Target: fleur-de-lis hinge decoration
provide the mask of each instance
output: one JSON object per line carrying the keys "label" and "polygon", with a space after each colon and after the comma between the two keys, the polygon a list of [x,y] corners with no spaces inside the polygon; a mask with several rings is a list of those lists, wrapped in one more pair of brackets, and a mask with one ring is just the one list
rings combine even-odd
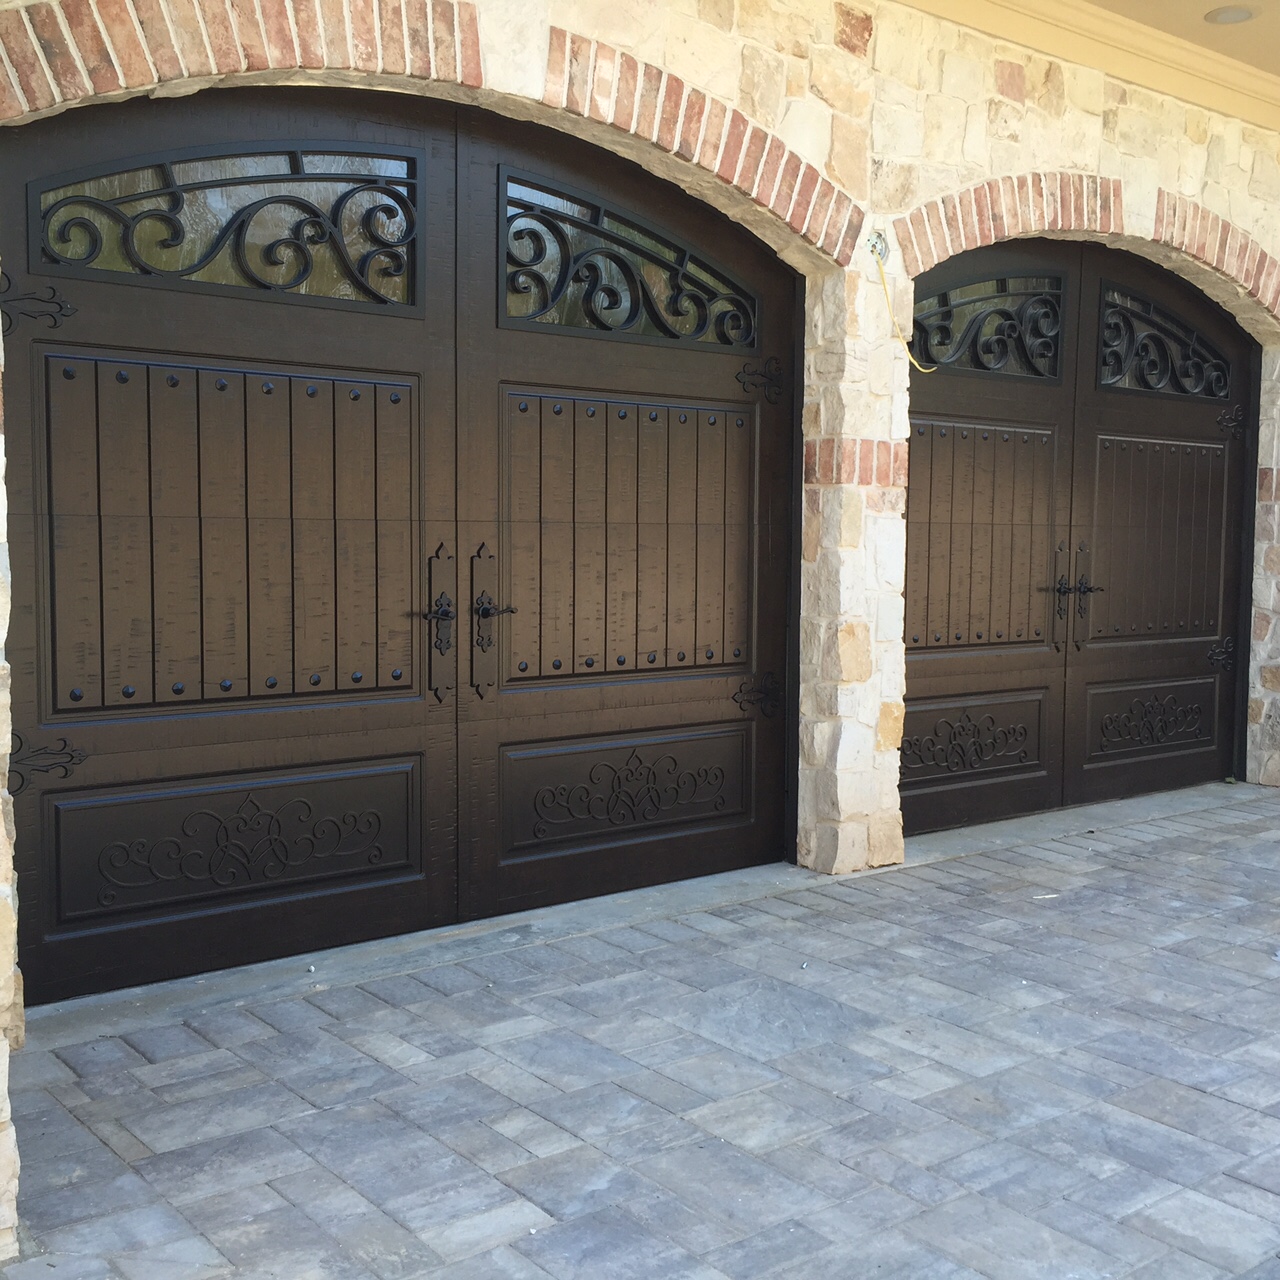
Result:
{"label": "fleur-de-lis hinge decoration", "polygon": [[48,773],[64,779],[70,776],[73,769],[88,758],[84,751],[70,747],[66,739],[61,739],[53,746],[35,747],[28,749],[21,735],[13,733],[8,780],[8,790],[12,796],[17,796],[27,787],[30,773]]}
{"label": "fleur-de-lis hinge decoration", "polygon": [[1226,637],[1221,644],[1211,647],[1206,656],[1211,665],[1221,667],[1223,671],[1229,673],[1234,670],[1236,661],[1234,637]]}
{"label": "fleur-de-lis hinge decoration", "polygon": [[767,672],[757,685],[750,679],[743,682],[732,700],[744,711],[757,707],[763,716],[772,717],[778,710],[782,696],[782,687],[773,672]]}
{"label": "fleur-de-lis hinge decoration", "polygon": [[1243,438],[1245,427],[1245,411],[1243,405],[1238,404],[1220,412],[1216,420],[1220,430],[1231,435],[1237,442]]}
{"label": "fleur-de-lis hinge decoration", "polygon": [[75,314],[77,310],[51,285],[28,293],[11,296],[12,282],[6,273],[0,271],[0,334],[7,336],[14,329],[20,317],[37,321],[43,319],[51,329],[60,327],[64,319]]}
{"label": "fleur-de-lis hinge decoration", "polygon": [[783,392],[782,369],[780,358],[771,357],[761,362],[747,361],[736,377],[746,395],[761,394],[768,403],[777,404]]}

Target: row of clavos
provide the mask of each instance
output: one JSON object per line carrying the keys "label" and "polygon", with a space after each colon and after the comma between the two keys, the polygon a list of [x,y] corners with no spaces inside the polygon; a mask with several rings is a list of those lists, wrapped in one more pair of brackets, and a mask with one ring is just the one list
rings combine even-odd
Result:
{"label": "row of clavos", "polygon": [[[1009,442],[1014,435],[1020,435],[1021,443],[1029,443],[1034,439],[1038,439],[1043,446],[1048,443],[1049,437],[1048,433],[1038,433],[1034,435],[1016,432],[983,430],[979,433],[975,428],[974,435],[980,435],[981,440],[988,441],[994,436],[998,437],[1001,442]],[[962,439],[968,439],[971,429],[951,427],[951,430],[957,431]],[[940,427],[936,429],[940,438],[945,438],[948,434],[948,427]],[[919,425],[916,430],[918,436],[924,436],[928,428]]]}
{"label": "row of clavos", "polygon": [[[114,377],[118,383],[127,384],[131,377],[130,371],[126,369],[119,369]],[[171,373],[164,379],[170,388],[176,388],[182,384],[179,374]],[[261,393],[269,395],[274,393],[277,388],[272,381],[264,381],[261,385]],[[63,377],[68,380],[74,380],[78,374],[73,366],[65,366],[62,371]],[[351,401],[358,401],[362,398],[363,392],[362,388],[352,388],[347,392]],[[218,378],[213,385],[217,391],[226,391],[230,384],[225,378]],[[319,386],[313,384],[305,386],[305,394],[312,399],[319,394]],[[388,397],[391,404],[400,404],[402,397],[398,391],[392,391]]]}
{"label": "row of clavos", "polygon": [[[224,693],[232,693],[236,683],[229,679],[222,679],[218,684],[218,688]],[[187,685],[181,681],[172,683],[171,691],[174,695],[181,696],[187,692]],[[81,702],[84,697],[83,688],[76,687],[70,690],[69,697],[72,702]],[[126,685],[121,688],[121,695],[127,699],[133,699],[137,693],[136,686]],[[268,690],[275,690],[279,684],[277,676],[268,676],[263,683]],[[351,672],[350,680],[354,684],[361,684],[365,677],[362,671]],[[322,675],[313,673],[307,680],[311,686],[319,686],[322,681]],[[391,679],[398,682],[403,679],[404,671],[398,668],[391,671]]]}
{"label": "row of clavos", "polygon": [[[618,408],[615,413],[616,418],[621,421],[629,418],[628,408]],[[528,401],[523,400],[518,403],[518,409],[521,414],[528,413],[531,407]],[[552,403],[552,413],[559,417],[564,411],[564,405],[560,403]],[[650,422],[658,422],[660,415],[658,410],[648,410],[647,417]],[[585,408],[585,417],[594,418],[597,413],[597,406],[591,405]],[[686,411],[678,414],[678,423],[685,424],[689,421],[689,415]],[[714,413],[707,416],[708,425],[718,425],[718,416]],[[745,418],[740,416],[735,418],[735,425],[742,428],[745,424]],[[643,414],[643,407],[638,411]]]}
{"label": "row of clavos", "polygon": [[[656,651],[652,651],[647,654],[646,661],[648,665],[655,665],[659,659]],[[517,663],[517,670],[525,674],[529,669],[529,661],[522,660]],[[564,665],[561,659],[557,658],[552,660],[551,666],[553,670],[560,671]],[[588,657],[583,660],[583,665],[589,669],[594,668],[596,661],[594,657]],[[617,666],[622,667],[627,665],[626,655],[618,655],[616,659]],[[679,651],[676,656],[677,662],[686,662],[687,655],[685,651]],[[705,659],[714,660],[715,654],[713,649],[708,648],[705,652]],[[742,648],[734,648],[733,656],[736,660],[742,657]]]}
{"label": "row of clavos", "polygon": [[[943,643],[943,634],[940,632],[933,632],[933,643]],[[1005,633],[1001,630],[996,630],[994,638],[998,640],[1005,640]],[[910,637],[913,644],[921,644],[921,637],[918,633]],[[955,632],[954,637],[955,641],[963,641],[964,637],[963,632]],[[975,634],[975,639],[979,641],[984,640],[984,633],[978,630]],[[1033,637],[1042,638],[1042,628],[1035,628]],[[1014,637],[1018,639],[1023,638],[1023,629],[1018,629]]]}

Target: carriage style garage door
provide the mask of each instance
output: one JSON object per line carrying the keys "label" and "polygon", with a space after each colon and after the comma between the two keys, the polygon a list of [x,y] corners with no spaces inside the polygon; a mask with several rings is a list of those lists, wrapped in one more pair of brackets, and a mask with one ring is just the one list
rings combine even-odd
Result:
{"label": "carriage style garage door", "polygon": [[787,754],[795,278],[748,235],[637,169],[528,126],[391,97],[254,90],[85,110],[8,134],[1,188],[11,533],[16,591],[11,640],[23,967],[37,1001],[781,858],[788,853]]}
{"label": "carriage style garage door", "polygon": [[1124,253],[1077,244],[1034,242],[962,256],[918,280],[913,353],[933,373],[912,375],[906,626],[908,697],[901,773],[906,829],[918,831],[1221,778],[1237,772],[1242,667],[1247,663],[1249,629],[1242,548],[1250,546],[1258,348],[1224,312],[1162,270]]}

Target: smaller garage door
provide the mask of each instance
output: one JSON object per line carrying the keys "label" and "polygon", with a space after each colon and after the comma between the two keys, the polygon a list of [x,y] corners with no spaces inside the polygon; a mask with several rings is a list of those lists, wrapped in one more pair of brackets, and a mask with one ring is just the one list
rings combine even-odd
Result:
{"label": "smaller garage door", "polygon": [[1160,269],[1124,253],[1080,245],[1031,242],[962,256],[918,280],[913,350],[936,373],[912,375],[906,635],[908,698],[901,778],[907,829],[916,831],[1218,779],[1236,773],[1241,748],[1240,679],[1248,654],[1245,548],[1249,545],[1259,370],[1257,346],[1220,309]]}

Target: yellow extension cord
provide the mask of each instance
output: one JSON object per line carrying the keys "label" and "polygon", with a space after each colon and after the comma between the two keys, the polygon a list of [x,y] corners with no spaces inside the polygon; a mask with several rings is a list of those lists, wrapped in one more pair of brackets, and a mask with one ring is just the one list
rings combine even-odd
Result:
{"label": "yellow extension cord", "polygon": [[911,351],[910,345],[904,336],[897,320],[882,260],[879,252],[869,245],[870,250],[878,268],[890,317],[896,334],[905,351],[912,365],[920,372],[924,374],[929,374],[936,371],[937,366],[926,367],[919,362]]}

